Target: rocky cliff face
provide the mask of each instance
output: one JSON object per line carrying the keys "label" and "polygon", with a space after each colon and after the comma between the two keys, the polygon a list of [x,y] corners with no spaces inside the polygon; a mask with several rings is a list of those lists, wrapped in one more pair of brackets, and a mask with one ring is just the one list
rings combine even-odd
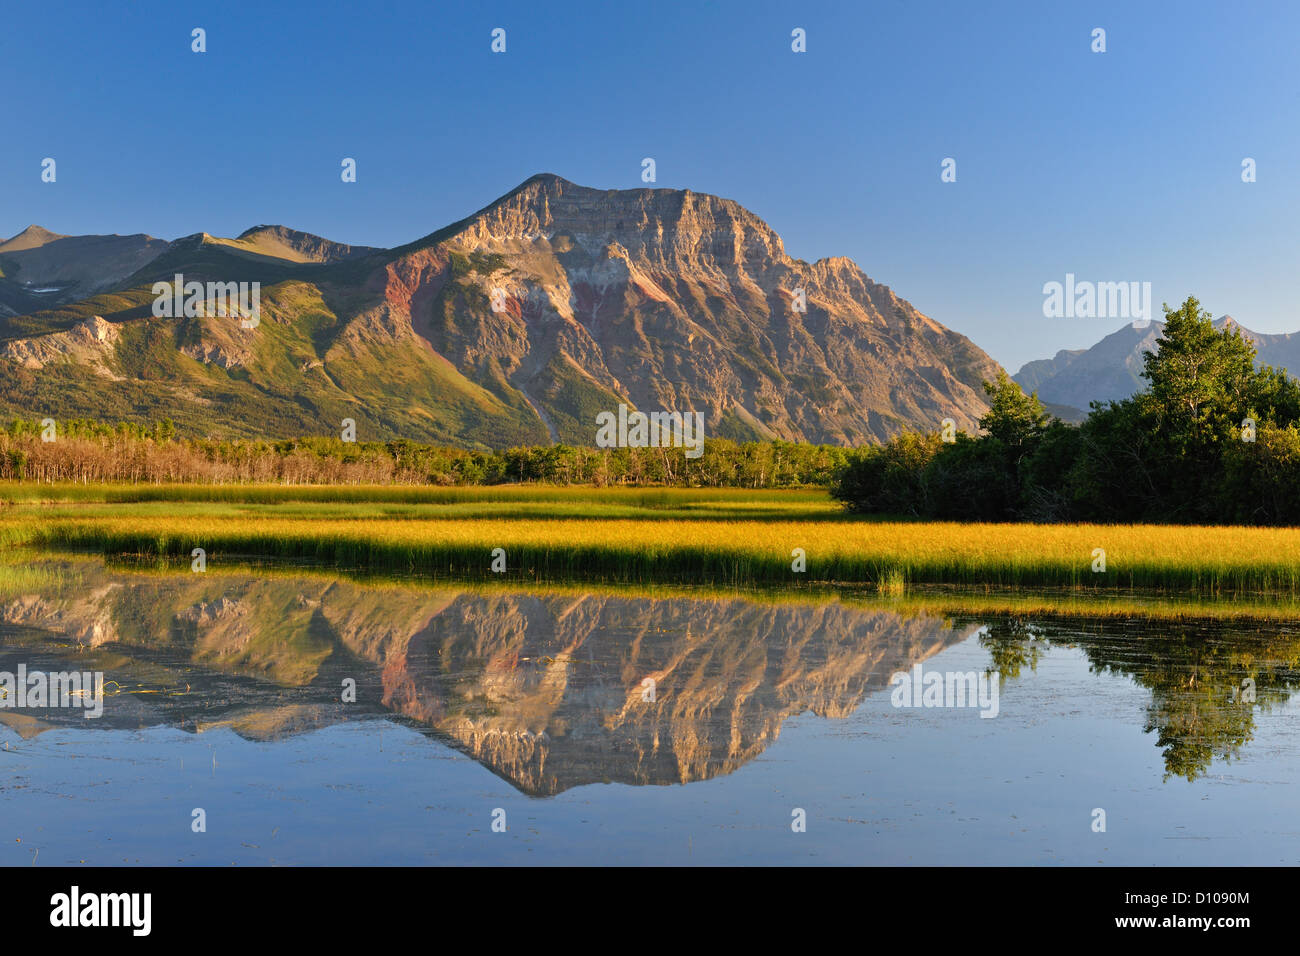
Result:
{"label": "rocky cliff face", "polygon": [[18,339],[0,343],[0,356],[28,369],[42,369],[52,362],[75,362],[101,375],[112,376],[111,372],[105,362],[106,357],[111,353],[120,335],[120,328],[96,315],[66,331],[28,339]]}
{"label": "rocky cliff face", "polygon": [[[926,317],[844,257],[811,263],[789,257],[774,229],[732,200],[675,189],[595,190],[542,174],[477,213],[407,246],[387,251],[350,247],[279,227],[256,227],[233,241],[200,234],[174,241],[114,291],[64,308],[0,320],[0,336],[11,343],[0,357],[0,414],[28,414],[28,405],[58,417],[170,417],[183,427],[275,438],[287,431],[336,432],[343,417],[354,418],[365,438],[403,437],[489,447],[556,440],[594,445],[597,415],[619,407],[702,413],[706,436],[857,444],[886,438],[904,429],[937,430],[945,417],[970,431],[987,408],[980,381],[996,377],[997,365],[967,339]],[[150,320],[150,287],[179,273],[202,282],[261,282],[266,321],[252,333],[221,327],[211,319]],[[50,352],[40,341],[94,315],[132,330],[95,357],[102,374],[83,376],[77,361],[34,367],[26,357]]]}
{"label": "rocky cliff face", "polygon": [[[733,201],[686,191],[655,189],[600,192],[549,175],[535,177],[498,202],[391,264],[385,292],[391,305],[409,310],[415,328],[458,367],[483,382],[501,375],[547,415],[556,438],[590,443],[595,430],[590,411],[624,402],[645,410],[702,411],[711,434],[852,444],[885,438],[906,427],[936,428],[945,416],[972,430],[985,405],[980,382],[996,375],[997,365],[964,337],[945,329],[841,257],[810,264],[790,258],[772,227]],[[467,264],[457,276],[457,255]]]}

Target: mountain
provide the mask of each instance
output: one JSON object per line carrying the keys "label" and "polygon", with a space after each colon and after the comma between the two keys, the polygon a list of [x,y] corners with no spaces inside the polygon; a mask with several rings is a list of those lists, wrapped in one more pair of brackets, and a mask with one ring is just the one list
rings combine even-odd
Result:
{"label": "mountain", "polygon": [[[252,227],[233,240],[200,233],[170,242],[144,235],[103,235],[65,236],[33,224],[12,238],[0,243],[0,320],[48,311],[111,290],[129,288],[142,270],[150,269],[149,275],[157,275],[171,262],[182,268],[193,262],[195,250],[203,246],[222,247],[234,256],[266,263],[294,264],[339,262],[368,256],[385,250],[343,244],[275,224]],[[29,327],[21,322],[5,325],[6,331],[23,331]]]}
{"label": "mountain", "polygon": [[[548,174],[536,176],[473,215],[396,250],[358,249],[280,227],[255,227],[232,241],[201,233],[175,241],[100,293],[72,304],[0,320],[0,414],[43,417],[171,418],[186,430],[265,437],[338,431],[342,418],[355,419],[359,439],[405,437],[483,447],[548,441],[593,444],[596,414],[625,404],[642,410],[702,411],[707,435],[855,444],[879,440],[908,428],[936,429],[944,417],[971,431],[987,407],[980,383],[997,375],[998,365],[970,341],[929,318],[843,257],[808,263],[788,256],[776,231],[734,201],[680,189],[596,190]],[[151,316],[152,285],[180,273],[188,280],[261,282],[262,322],[253,330],[214,315],[162,320]],[[101,336],[100,320],[117,330]]]}
{"label": "mountain", "polygon": [[[1124,399],[1143,389],[1146,383],[1141,376],[1144,366],[1143,351],[1157,351],[1156,341],[1163,331],[1163,322],[1152,321],[1141,326],[1130,324],[1107,336],[1089,349],[1059,351],[1053,359],[1030,361],[1012,377],[1026,391],[1036,391],[1043,402],[1086,410],[1092,401],[1106,402]],[[1215,328],[1234,326],[1257,348],[1256,364],[1300,371],[1300,333],[1260,334],[1244,328],[1229,315],[1214,321]]]}
{"label": "mountain", "polygon": [[242,249],[254,254],[265,255],[288,261],[316,263],[336,262],[365,257],[385,250],[371,247],[356,247],[331,241],[311,234],[290,229],[280,225],[262,225],[247,230],[234,240],[215,240],[237,249]]}
{"label": "mountain", "polygon": [[63,236],[33,225],[0,245],[0,316],[13,316],[79,300],[110,288],[128,277],[164,251],[169,243],[145,235]]}
{"label": "mountain", "polygon": [[1089,349],[1059,351],[1054,358],[1029,362],[1012,378],[1027,392],[1036,391],[1041,401],[1078,409],[1082,418],[1092,401],[1122,400],[1142,388],[1143,350],[1152,350],[1164,324],[1153,320],[1141,327],[1129,324],[1107,336]]}

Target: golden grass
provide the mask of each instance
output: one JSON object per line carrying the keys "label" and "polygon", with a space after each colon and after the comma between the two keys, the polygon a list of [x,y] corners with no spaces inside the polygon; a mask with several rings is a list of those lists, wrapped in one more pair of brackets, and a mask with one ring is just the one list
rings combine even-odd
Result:
{"label": "golden grass", "polygon": [[[506,549],[508,579],[640,582],[671,581],[716,585],[832,583],[869,583],[895,591],[918,583],[995,587],[1157,588],[1206,593],[1261,592],[1300,593],[1300,530],[1220,527],[918,523],[827,521],[600,518],[448,518],[400,515],[395,517],[279,516],[272,507],[211,514],[192,509],[166,514],[153,509],[115,514],[47,511],[19,506],[0,518],[0,533],[7,542],[96,550],[111,554],[152,554],[188,557],[192,548],[204,548],[211,560],[227,555],[269,558],[469,579],[489,577],[492,550]],[[799,547],[807,553],[807,572],[793,573],[791,551]],[[1105,549],[1106,572],[1092,572],[1096,548]]]}

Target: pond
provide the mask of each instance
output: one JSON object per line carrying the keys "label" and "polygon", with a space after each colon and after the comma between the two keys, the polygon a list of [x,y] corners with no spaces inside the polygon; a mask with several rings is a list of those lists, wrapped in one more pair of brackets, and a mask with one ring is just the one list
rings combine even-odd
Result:
{"label": "pond", "polygon": [[1293,864],[1300,860],[1300,830],[1293,811],[1300,793],[1300,627],[1286,621],[994,613],[927,610],[925,597],[902,604],[832,594],[663,596],[581,589],[527,590],[351,579],[328,574],[144,572],[106,566],[96,558],[49,558],[0,593],[0,690],[60,673],[102,674],[102,692],[0,699],[0,864],[1218,864]]}

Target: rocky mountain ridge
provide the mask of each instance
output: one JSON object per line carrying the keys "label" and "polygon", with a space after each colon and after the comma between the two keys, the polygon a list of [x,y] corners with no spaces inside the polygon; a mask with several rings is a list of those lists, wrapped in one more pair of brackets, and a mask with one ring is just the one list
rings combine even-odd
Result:
{"label": "rocky mountain ridge", "polygon": [[[936,430],[946,417],[969,431],[987,407],[980,381],[994,377],[999,366],[967,338],[940,325],[841,256],[809,263],[789,257],[776,230],[734,201],[683,189],[596,190],[540,174],[467,218],[396,250],[356,248],[280,227],[255,227],[232,241],[200,233],[174,241],[98,296],[0,319],[0,415],[170,417],[184,429],[265,437],[337,431],[340,419],[353,417],[363,438],[404,437],[483,447],[552,441],[593,444],[596,414],[626,404],[636,409],[702,412],[707,436],[855,444],[881,440],[906,429]],[[204,282],[260,282],[266,320],[255,330],[239,330],[208,314],[158,321],[150,313],[152,284],[178,274]],[[60,349],[42,338],[68,332],[96,316],[121,329],[93,358],[71,348],[61,361],[33,365],[30,357]]]}

